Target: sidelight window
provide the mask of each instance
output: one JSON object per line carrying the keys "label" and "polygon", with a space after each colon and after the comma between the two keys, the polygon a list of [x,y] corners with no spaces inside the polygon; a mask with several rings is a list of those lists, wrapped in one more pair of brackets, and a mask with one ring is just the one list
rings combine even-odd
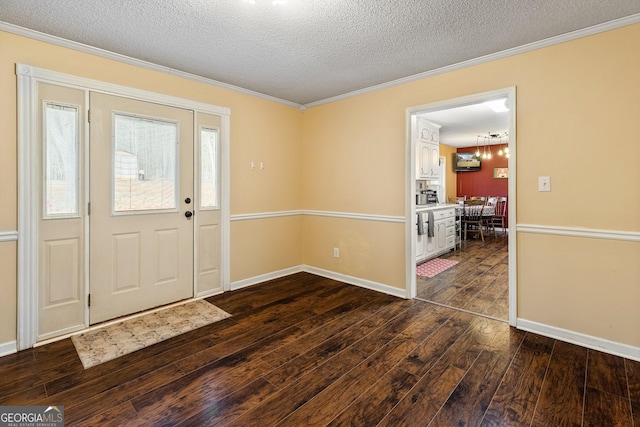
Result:
{"label": "sidelight window", "polygon": [[218,166],[219,146],[218,129],[202,128],[200,132],[200,204],[201,208],[217,209],[219,206],[219,170]]}
{"label": "sidelight window", "polygon": [[43,114],[43,127],[44,131],[43,152],[44,204],[43,208],[45,218],[75,217],[79,215],[79,172],[79,111],[77,107],[67,106],[51,103],[45,103]]}

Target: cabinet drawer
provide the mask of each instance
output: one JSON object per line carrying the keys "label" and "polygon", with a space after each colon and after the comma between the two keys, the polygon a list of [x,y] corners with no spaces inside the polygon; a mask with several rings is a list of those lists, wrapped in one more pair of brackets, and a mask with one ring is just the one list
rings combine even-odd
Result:
{"label": "cabinet drawer", "polygon": [[446,218],[446,211],[444,210],[437,210],[433,212],[435,220],[444,219]]}
{"label": "cabinet drawer", "polygon": [[450,217],[453,218],[455,217],[455,208],[451,208],[444,211],[445,213],[445,217],[450,218]]}
{"label": "cabinet drawer", "polygon": [[455,226],[451,226],[446,228],[446,237],[453,236],[456,234],[455,231]]}
{"label": "cabinet drawer", "polygon": [[446,227],[455,226],[455,218],[451,217],[453,218],[447,218],[446,221]]}
{"label": "cabinet drawer", "polygon": [[447,248],[451,248],[455,246],[455,235],[451,235],[453,236],[448,236],[446,239],[446,246]]}

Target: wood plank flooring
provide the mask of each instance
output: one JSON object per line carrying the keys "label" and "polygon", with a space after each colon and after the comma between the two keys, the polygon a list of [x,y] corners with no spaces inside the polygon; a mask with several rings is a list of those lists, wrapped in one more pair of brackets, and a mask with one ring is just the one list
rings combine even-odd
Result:
{"label": "wood plank flooring", "polygon": [[484,243],[479,239],[468,239],[462,242],[462,248],[457,251],[452,251],[439,257],[460,262],[432,278],[417,276],[416,284],[417,298],[427,301],[480,314],[508,322],[509,308],[508,275],[508,236],[498,233],[497,237],[492,235],[486,236]]}
{"label": "wood plank flooring", "polygon": [[640,363],[513,329],[504,322],[417,300],[404,300],[305,273],[301,273],[208,299],[234,316],[84,371],[70,339],[0,358],[0,405],[64,405],[66,425],[71,426],[398,426],[625,426],[640,426]]}

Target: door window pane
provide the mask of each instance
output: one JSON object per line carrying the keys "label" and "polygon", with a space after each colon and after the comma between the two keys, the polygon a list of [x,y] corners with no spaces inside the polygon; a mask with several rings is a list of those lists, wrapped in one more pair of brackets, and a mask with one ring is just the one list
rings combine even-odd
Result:
{"label": "door window pane", "polygon": [[113,163],[114,193],[113,206],[114,212],[124,212],[154,210],[176,210],[178,124],[173,122],[116,114],[114,114],[114,156]]}
{"label": "door window pane", "polygon": [[44,133],[44,214],[45,218],[77,216],[79,211],[78,190],[78,108],[47,103],[46,102],[43,115]]}
{"label": "door window pane", "polygon": [[202,128],[200,134],[200,206],[203,208],[218,208],[218,151],[218,131],[215,129]]}

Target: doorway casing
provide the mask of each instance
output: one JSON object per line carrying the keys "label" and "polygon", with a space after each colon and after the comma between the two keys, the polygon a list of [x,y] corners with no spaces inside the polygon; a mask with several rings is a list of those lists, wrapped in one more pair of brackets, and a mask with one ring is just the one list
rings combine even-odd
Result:
{"label": "doorway casing", "polygon": [[508,144],[510,155],[508,162],[509,173],[508,192],[508,213],[512,232],[509,237],[508,245],[509,297],[509,325],[516,326],[517,318],[517,288],[516,223],[516,205],[517,201],[516,188],[516,87],[511,87],[425,104],[407,108],[405,114],[405,213],[405,248],[406,298],[416,298],[416,265],[415,260],[417,227],[416,223],[415,188],[416,140],[412,123],[415,116],[419,114],[474,104],[506,96],[506,104],[509,109],[509,122],[508,126],[509,138]]}

